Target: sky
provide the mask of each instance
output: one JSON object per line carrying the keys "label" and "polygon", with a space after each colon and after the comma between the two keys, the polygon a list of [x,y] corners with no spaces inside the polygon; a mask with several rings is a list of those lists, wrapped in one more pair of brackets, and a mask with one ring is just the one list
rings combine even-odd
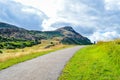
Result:
{"label": "sky", "polygon": [[54,30],[61,27],[67,26],[71,26],[78,32],[82,35],[87,37],[92,41],[106,40],[110,40],[118,38],[120,38],[120,0],[0,0],[0,22],[5,22],[16,25],[23,28],[31,30],[38,30],[43,31]]}

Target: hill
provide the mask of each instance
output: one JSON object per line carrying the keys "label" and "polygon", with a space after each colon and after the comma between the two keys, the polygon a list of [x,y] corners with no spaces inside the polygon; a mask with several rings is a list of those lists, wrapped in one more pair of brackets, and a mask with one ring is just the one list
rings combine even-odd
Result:
{"label": "hill", "polygon": [[[33,44],[38,44],[40,41],[44,39],[44,40],[48,40],[52,39],[53,41],[53,39],[59,41],[60,43],[67,44],[71,44],[84,45],[91,44],[90,40],[88,38],[84,37],[75,31],[72,27],[68,26],[63,27],[53,31],[42,31],[28,30],[18,27],[14,25],[9,24],[1,22],[0,23],[0,42],[4,42],[0,45],[2,46],[6,46],[4,45],[9,46],[7,45],[8,43],[8,42],[12,42],[12,44],[12,46],[14,42],[21,42],[20,44],[26,41],[28,42],[32,42],[29,44],[35,45]],[[7,43],[6,45],[5,42],[7,42]],[[11,44],[11,43],[9,44],[10,46]]]}

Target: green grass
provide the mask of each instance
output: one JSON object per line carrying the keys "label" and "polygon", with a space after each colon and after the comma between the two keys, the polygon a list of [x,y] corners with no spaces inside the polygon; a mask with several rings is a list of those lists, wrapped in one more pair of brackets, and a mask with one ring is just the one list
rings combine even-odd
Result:
{"label": "green grass", "polygon": [[[41,56],[49,53],[52,52],[65,48],[69,47],[69,46],[66,46],[65,44],[65,46],[52,49],[40,52],[31,53],[26,55],[22,55],[18,57],[13,58],[3,62],[0,62],[0,70],[2,70],[16,64],[22,62],[35,58],[39,56]],[[71,47],[73,46],[70,46],[70,48]]]}
{"label": "green grass", "polygon": [[120,43],[119,45],[120,40],[115,40],[117,41],[104,42],[100,42],[96,45],[89,46],[82,49],[77,52],[71,59],[67,64],[63,70],[63,71],[60,77],[59,76],[59,80],[120,80]]}

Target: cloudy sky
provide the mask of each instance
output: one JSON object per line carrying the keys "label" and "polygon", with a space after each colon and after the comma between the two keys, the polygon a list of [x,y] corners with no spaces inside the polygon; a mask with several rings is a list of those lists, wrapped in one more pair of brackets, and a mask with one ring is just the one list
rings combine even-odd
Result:
{"label": "cloudy sky", "polygon": [[53,30],[60,27],[67,26],[72,26],[76,31],[85,36],[86,36],[93,41],[102,40],[109,40],[117,38],[120,38],[120,0],[0,0],[0,22],[5,22],[17,25],[18,26],[31,30]]}

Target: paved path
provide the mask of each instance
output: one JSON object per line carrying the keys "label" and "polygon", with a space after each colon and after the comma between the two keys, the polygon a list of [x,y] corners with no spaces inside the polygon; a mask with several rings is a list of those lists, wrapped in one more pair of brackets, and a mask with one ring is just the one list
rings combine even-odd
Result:
{"label": "paved path", "polygon": [[51,54],[44,55],[40,57],[34,59],[21,63],[18,64],[8,68],[4,70],[0,71],[0,80],[57,80],[57,79],[59,76],[67,61],[72,57],[75,52],[81,48],[83,47],[81,46],[76,46],[76,47],[65,49],[50,53]]}

